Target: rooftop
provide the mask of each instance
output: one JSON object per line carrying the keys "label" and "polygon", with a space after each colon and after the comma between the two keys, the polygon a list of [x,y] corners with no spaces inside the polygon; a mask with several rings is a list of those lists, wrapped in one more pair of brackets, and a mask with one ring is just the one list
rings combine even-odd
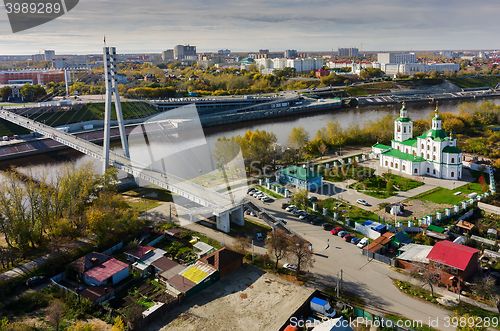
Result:
{"label": "rooftop", "polygon": [[384,155],[394,157],[405,160],[415,162],[421,162],[425,161],[425,159],[421,157],[411,154],[402,152],[396,149],[392,149],[383,153]]}
{"label": "rooftop", "polygon": [[194,264],[195,265],[190,266],[183,271],[183,272],[179,274],[190,280],[194,283],[197,284],[204,280],[207,277],[212,274],[216,272],[217,270],[211,266],[200,261],[199,261]]}
{"label": "rooftop", "polygon": [[463,152],[460,149],[455,146],[446,146],[443,150],[444,153],[446,153],[459,154]]}
{"label": "rooftop", "polygon": [[420,136],[417,137],[420,138],[425,139],[430,137],[432,139],[438,141],[442,141],[446,139],[448,137],[445,131],[443,130],[437,130],[431,129],[429,130]]}
{"label": "rooftop", "polygon": [[136,246],[138,247],[129,250],[125,252],[125,254],[130,255],[136,258],[140,259],[154,251],[155,248],[148,246]]}
{"label": "rooftop", "polygon": [[99,253],[95,252],[91,252],[93,253],[90,253],[85,256],[78,259],[73,263],[76,271],[80,273],[83,273],[88,270],[94,267],[111,258],[112,257]]}
{"label": "rooftop", "polygon": [[320,177],[322,175],[318,173],[310,170],[309,169],[295,166],[294,166],[279,170],[279,172],[280,173],[302,180],[306,181]]}
{"label": "rooftop", "polygon": [[162,271],[160,272],[163,272],[171,269],[179,265],[178,263],[164,256],[150,264]]}
{"label": "rooftop", "polygon": [[427,255],[429,254],[433,247],[432,246],[416,244],[408,244],[398,249],[403,252],[397,257],[399,260],[417,262],[428,263]]}
{"label": "rooftop", "polygon": [[183,276],[179,274],[175,276],[169,279],[168,278],[168,283],[175,287],[178,290],[184,293],[185,293],[191,289],[197,284],[187,278],[183,277]]}
{"label": "rooftop", "polygon": [[429,254],[427,255],[427,259],[444,264],[448,266],[456,268],[463,271],[467,266],[474,255],[480,251],[473,248],[448,241],[442,241],[436,243],[433,247]]}
{"label": "rooftop", "polygon": [[244,255],[225,247],[222,248],[209,254],[201,259],[200,261],[204,262],[214,267],[215,269],[220,270],[224,268],[229,265],[236,260],[243,258]]}
{"label": "rooftop", "polygon": [[391,149],[391,147],[383,144],[376,143],[376,144],[371,147],[382,149]]}
{"label": "rooftop", "polygon": [[112,258],[106,261],[99,265],[94,267],[86,272],[85,271],[85,275],[91,277],[99,282],[101,282],[112,276],[118,272],[124,269],[129,267],[128,264],[121,262],[114,258]]}

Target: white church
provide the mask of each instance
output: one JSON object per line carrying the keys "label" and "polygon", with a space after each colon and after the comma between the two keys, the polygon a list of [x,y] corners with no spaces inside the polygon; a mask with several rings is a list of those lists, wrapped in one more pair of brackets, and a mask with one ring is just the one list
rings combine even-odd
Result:
{"label": "white church", "polygon": [[372,146],[372,152],[376,157],[380,159],[380,166],[412,175],[418,176],[427,175],[439,178],[450,179],[460,179],[462,176],[462,151],[456,147],[456,139],[452,135],[448,136],[442,128],[442,122],[437,107],[435,111],[435,116],[432,120],[432,128],[420,136],[413,138],[413,123],[408,116],[404,101],[400,113],[400,117],[395,120],[394,138],[391,142],[391,146],[382,145],[378,143]]}

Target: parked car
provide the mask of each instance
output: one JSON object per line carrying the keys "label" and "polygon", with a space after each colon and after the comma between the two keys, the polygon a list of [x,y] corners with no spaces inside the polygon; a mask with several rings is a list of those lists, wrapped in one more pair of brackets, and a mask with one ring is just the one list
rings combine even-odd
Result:
{"label": "parked car", "polygon": [[48,281],[48,279],[47,277],[42,275],[43,276],[36,276],[29,278],[26,282],[26,286],[27,284],[30,288],[31,287],[44,283]]}
{"label": "parked car", "polygon": [[316,217],[317,216],[313,215],[310,214],[306,216],[305,219],[305,220],[310,221]]}
{"label": "parked car", "polygon": [[266,197],[261,200],[265,202],[270,202],[274,200],[268,196],[266,196]]}
{"label": "parked car", "polygon": [[263,194],[261,195],[260,195],[256,198],[259,200],[264,200],[267,196]]}
{"label": "parked car", "polygon": [[285,209],[291,205],[288,203],[282,203],[281,206],[282,209]]}
{"label": "parked car", "polygon": [[318,225],[322,223],[323,221],[323,219],[319,218],[315,218],[313,219],[309,222],[313,225]]}
{"label": "parked car", "polygon": [[356,203],[357,202],[359,204],[361,204],[367,206],[369,205],[368,202],[362,199],[357,199]]}
{"label": "parked car", "polygon": [[254,188],[250,188],[247,190],[247,194],[249,194],[254,191],[256,191],[256,189]]}
{"label": "parked car", "polygon": [[286,225],[288,223],[283,219],[277,219],[278,221]]}
{"label": "parked car", "polygon": [[309,216],[311,215],[307,213],[307,212],[305,213],[301,213],[303,214],[299,215],[299,218],[300,220],[307,219],[308,215]]}
{"label": "parked car", "polygon": [[356,244],[357,245],[361,240],[361,239],[357,237],[353,237],[355,238],[352,238],[351,242],[352,244]]}
{"label": "parked car", "polygon": [[350,234],[348,234],[343,237],[343,238],[346,242],[350,242],[354,236]]}
{"label": "parked car", "polygon": [[363,248],[364,247],[369,243],[369,239],[366,237],[362,239],[361,240],[357,245],[359,248]]}
{"label": "parked car", "polygon": [[338,235],[339,232],[343,231],[343,228],[341,227],[335,227],[332,231],[331,229],[331,234],[334,235]]}
{"label": "parked car", "polygon": [[261,233],[257,233],[256,236],[257,241],[263,241],[264,239],[263,235]]}
{"label": "parked car", "polygon": [[338,237],[339,236],[342,238],[347,235],[350,234],[346,231],[341,231],[338,233]]}
{"label": "parked car", "polygon": [[283,266],[283,268],[288,270],[295,271],[297,270],[297,266],[292,264],[286,263]]}
{"label": "parked car", "polygon": [[330,231],[328,230],[332,229],[333,225],[329,223],[323,223],[322,226],[323,229],[327,231]]}
{"label": "parked car", "polygon": [[287,211],[291,211],[297,207],[294,205],[290,205],[284,209]]}

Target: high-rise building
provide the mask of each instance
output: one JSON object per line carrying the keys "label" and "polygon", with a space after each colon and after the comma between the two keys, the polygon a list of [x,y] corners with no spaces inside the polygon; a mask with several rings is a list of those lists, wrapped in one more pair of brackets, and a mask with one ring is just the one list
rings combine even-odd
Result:
{"label": "high-rise building", "polygon": [[341,57],[359,57],[359,52],[358,48],[338,48],[338,56]]}
{"label": "high-rise building", "polygon": [[165,61],[174,59],[174,51],[173,49],[169,49],[167,50],[162,52],[162,60]]}
{"label": "high-rise building", "polygon": [[53,50],[45,50],[44,55],[44,60],[47,61],[51,61],[55,59],[55,51]]}
{"label": "high-rise building", "polygon": [[284,53],[284,57],[287,58],[292,58],[297,57],[297,50],[290,49],[292,50],[285,50]]}
{"label": "high-rise building", "polygon": [[35,54],[31,56],[31,60],[34,61],[44,61],[45,57],[44,58],[44,54]]}
{"label": "high-rise building", "polygon": [[222,50],[218,50],[218,55],[223,56],[227,56],[231,55],[231,51],[228,49],[224,49],[226,50],[220,49]]}
{"label": "high-rise building", "polygon": [[415,53],[378,53],[377,58],[377,62],[382,64],[389,63],[403,64],[404,63],[416,63],[417,61],[417,57]]}
{"label": "high-rise building", "polygon": [[196,46],[184,45],[176,45],[173,50],[174,59],[176,60],[180,60],[188,58],[190,58],[194,59],[196,56]]}

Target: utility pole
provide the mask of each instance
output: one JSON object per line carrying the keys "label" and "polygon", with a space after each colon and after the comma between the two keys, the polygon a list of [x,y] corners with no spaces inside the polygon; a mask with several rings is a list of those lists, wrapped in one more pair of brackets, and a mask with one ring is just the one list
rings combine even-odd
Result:
{"label": "utility pole", "polygon": [[336,290],[337,296],[338,297],[339,297],[340,283],[339,273],[337,272]]}
{"label": "utility pole", "polygon": [[341,268],[341,273],[340,276],[341,274],[340,282],[340,286],[342,290],[343,275],[343,271]]}
{"label": "utility pole", "polygon": [[254,242],[252,239],[252,266],[254,263]]}

